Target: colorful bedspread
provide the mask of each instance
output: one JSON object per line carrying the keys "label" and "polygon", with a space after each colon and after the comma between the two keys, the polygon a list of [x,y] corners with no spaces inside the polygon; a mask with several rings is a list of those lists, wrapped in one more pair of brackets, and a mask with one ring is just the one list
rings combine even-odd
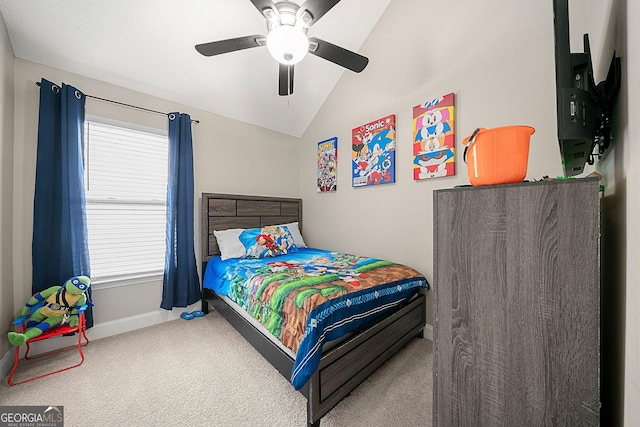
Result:
{"label": "colorful bedspread", "polygon": [[420,288],[428,289],[429,285],[422,275],[410,267],[382,260],[310,248],[304,248],[293,254],[261,259],[231,259],[223,261],[217,256],[208,262],[203,287],[214,290],[218,295],[226,295],[244,309],[296,355],[291,380],[296,389],[301,389],[317,368],[324,343],[341,337],[387,314],[400,306]]}

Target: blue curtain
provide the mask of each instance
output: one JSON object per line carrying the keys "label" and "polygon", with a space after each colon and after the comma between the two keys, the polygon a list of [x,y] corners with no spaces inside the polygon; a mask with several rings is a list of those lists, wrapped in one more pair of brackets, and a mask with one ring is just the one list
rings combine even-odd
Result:
{"label": "blue curtain", "polygon": [[[42,78],[40,85],[40,96],[34,205],[34,216],[32,246],[32,292],[36,293],[54,285],[62,285],[68,278],[79,275],[90,276],[90,269],[85,208],[83,151],[83,136],[85,95],[73,87],[65,84],[60,87]],[[90,306],[86,312],[87,327],[93,326],[93,314]]]}
{"label": "blue curtain", "polygon": [[170,310],[174,307],[185,307],[198,301],[201,297],[200,287],[194,249],[194,198],[193,159],[191,121],[189,114],[169,113],[169,168],[168,172],[166,253],[161,308]]}

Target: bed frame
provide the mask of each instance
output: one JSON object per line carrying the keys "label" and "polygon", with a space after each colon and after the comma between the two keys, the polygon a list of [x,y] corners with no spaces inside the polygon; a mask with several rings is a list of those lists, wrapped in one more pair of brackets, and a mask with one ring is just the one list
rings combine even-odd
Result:
{"label": "bed frame", "polygon": [[[307,426],[319,427],[321,418],[380,366],[415,336],[422,337],[426,320],[425,295],[421,291],[412,301],[381,321],[365,329],[323,352],[319,367],[308,382],[300,391],[307,399]],[[202,193],[202,239],[203,277],[207,261],[220,252],[213,231],[233,228],[252,228],[293,222],[297,221],[302,231],[302,199],[272,197]],[[212,306],[286,378],[290,379],[294,359],[280,348],[212,291],[203,288],[202,310],[206,313]]]}

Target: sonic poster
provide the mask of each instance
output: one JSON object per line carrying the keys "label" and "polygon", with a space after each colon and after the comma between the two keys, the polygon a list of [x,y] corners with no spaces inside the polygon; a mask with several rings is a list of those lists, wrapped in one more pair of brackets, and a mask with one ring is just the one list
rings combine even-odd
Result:
{"label": "sonic poster", "polygon": [[413,107],[413,151],[414,159],[413,164],[414,180],[418,180],[430,178],[455,175],[455,148],[454,125],[454,94],[450,93],[438,99]]}
{"label": "sonic poster", "polygon": [[337,187],[336,171],[337,167],[337,137],[332,138],[318,143],[317,161],[318,165],[317,180],[317,191],[320,192],[336,191]]}
{"label": "sonic poster", "polygon": [[356,187],[395,183],[395,154],[396,124],[395,115],[390,115],[353,129],[352,134],[352,186]]}

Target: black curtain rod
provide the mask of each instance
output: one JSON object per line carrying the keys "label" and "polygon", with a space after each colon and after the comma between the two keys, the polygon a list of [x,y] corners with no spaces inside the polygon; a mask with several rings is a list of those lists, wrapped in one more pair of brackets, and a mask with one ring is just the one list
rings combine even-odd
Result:
{"label": "black curtain rod", "polygon": [[[167,116],[171,113],[165,113],[160,111],[149,109],[142,107],[121,102],[103,98],[85,94],[84,93],[85,97],[94,99],[102,101],[116,104],[145,111],[149,112],[163,115]],[[191,122],[195,122],[196,124],[200,124],[199,120],[191,119]],[[40,82],[36,82],[36,86],[41,86]]]}

